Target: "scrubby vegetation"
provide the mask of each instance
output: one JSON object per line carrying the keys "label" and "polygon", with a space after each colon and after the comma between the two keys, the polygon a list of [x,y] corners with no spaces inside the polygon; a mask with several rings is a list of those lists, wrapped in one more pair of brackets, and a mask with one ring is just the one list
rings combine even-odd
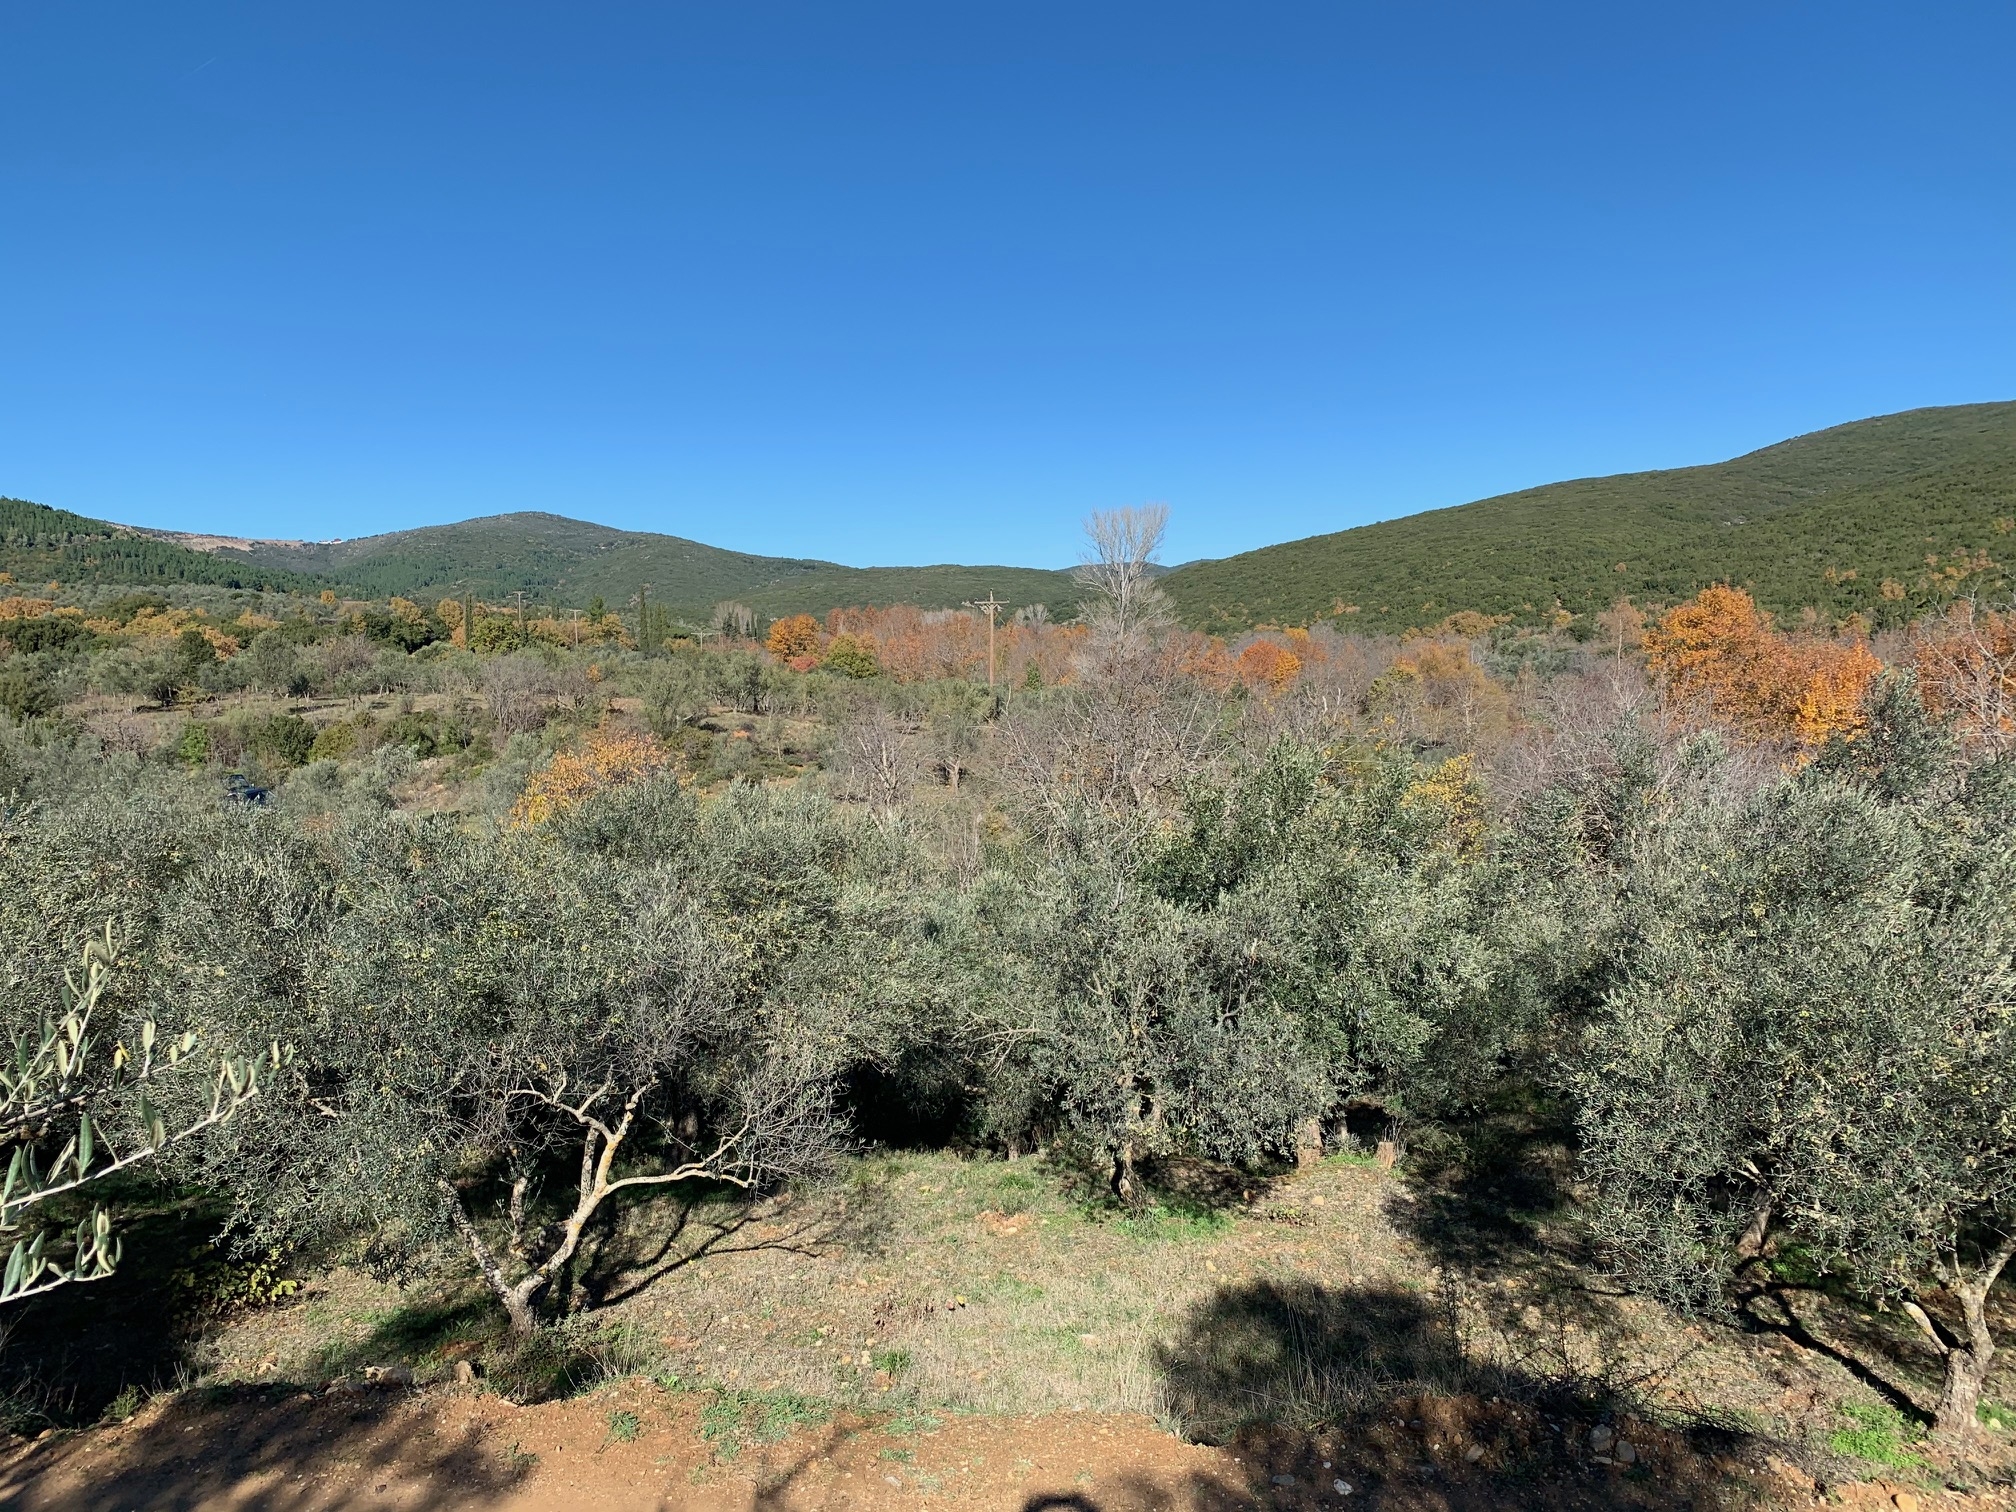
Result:
{"label": "scrubby vegetation", "polygon": [[991,592],[1008,593],[1017,604],[1043,603],[1062,618],[1075,612],[1079,593],[1069,571],[952,565],[880,568],[736,552],[671,535],[623,530],[546,513],[520,512],[337,542],[250,541],[139,530],[23,500],[0,498],[0,568],[23,582],[197,584],[315,593],[323,589],[380,601],[395,596],[428,600],[470,594],[585,609],[604,601],[695,626],[707,624],[710,606],[730,599],[767,618],[862,603],[907,603],[934,609],[955,608]]}
{"label": "scrubby vegetation", "polygon": [[[1405,640],[1314,630],[1216,640],[1177,628],[1145,568],[1155,519],[1108,531],[1082,621],[1025,616],[995,634],[977,616],[895,609],[759,621],[728,603],[708,644],[607,614],[551,616],[481,602],[59,588],[0,604],[10,719],[0,738],[0,923],[16,1041],[43,1045],[81,944],[112,929],[118,952],[93,958],[91,1035],[100,1061],[169,1036],[264,1079],[208,1122],[209,1078],[149,1083],[156,1181],[105,1200],[192,1203],[236,1254],[477,1288],[527,1349],[611,1299],[610,1235],[669,1255],[692,1214],[832,1201],[830,1233],[850,1232],[930,1186],[862,1161],[864,1149],[933,1149],[996,1162],[961,1222],[1099,1223],[1102,1245],[1217,1244],[1255,1206],[1288,1233],[1315,1221],[1269,1184],[1326,1160],[1411,1161],[1440,1203],[1516,1145],[1558,1150],[1575,1263],[1688,1314],[1722,1319],[1794,1268],[1876,1317],[1902,1316],[1942,1363],[1943,1385],[1914,1406],[1953,1442],[1976,1433],[1996,1353],[1996,1284],[2016,1244],[2016,919],[2011,617],[1972,602],[1880,642],[1778,625],[1737,589],[1713,589],[1653,620],[1620,602],[1592,638],[1465,617]],[[76,1110],[14,1128],[31,1170],[78,1165]],[[1316,1317],[1341,1330],[1339,1303],[1253,1282],[1238,1318]],[[1513,1380],[1447,1336],[1414,1387]],[[1220,1359],[1165,1360],[1171,1387],[1225,1412]],[[842,1363],[888,1382],[930,1363],[886,1342]],[[84,1271],[108,1270],[110,1238],[91,1230]],[[1032,1279],[1002,1273],[993,1293],[1026,1298]],[[1355,1401],[1339,1374],[1309,1401]],[[721,1396],[745,1426],[755,1398]]]}
{"label": "scrubby vegetation", "polygon": [[1529,625],[1579,620],[1585,632],[1618,595],[1668,606],[1720,581],[1745,587],[1765,606],[1789,618],[1808,610],[1829,623],[1859,616],[1871,628],[1894,628],[1969,594],[2008,595],[2016,516],[2016,403],[1920,410],[1841,425],[1714,465],[1563,482],[1187,566],[1169,575],[1165,585],[1186,623],[1222,634],[1264,624],[1334,622],[1368,633],[1400,633],[1466,610]]}

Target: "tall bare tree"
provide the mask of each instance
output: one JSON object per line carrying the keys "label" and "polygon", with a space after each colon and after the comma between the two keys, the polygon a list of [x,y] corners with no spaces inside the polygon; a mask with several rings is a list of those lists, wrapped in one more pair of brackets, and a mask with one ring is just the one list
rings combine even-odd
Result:
{"label": "tall bare tree", "polygon": [[1084,521],[1088,544],[1074,575],[1090,596],[1086,617],[1104,623],[1122,638],[1170,618],[1166,600],[1154,584],[1152,569],[1166,530],[1168,515],[1167,505],[1153,504],[1095,512]]}

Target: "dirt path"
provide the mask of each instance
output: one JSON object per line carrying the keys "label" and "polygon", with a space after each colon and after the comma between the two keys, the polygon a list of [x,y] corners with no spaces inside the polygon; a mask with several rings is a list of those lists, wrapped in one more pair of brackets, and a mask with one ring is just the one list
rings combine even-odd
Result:
{"label": "dirt path", "polygon": [[366,1507],[394,1512],[562,1512],[811,1512],[816,1509],[1034,1508],[1115,1512],[1178,1507],[1205,1512],[1253,1506],[1244,1465],[1230,1452],[1187,1446],[1136,1417],[1065,1415],[1031,1419],[955,1418],[923,1432],[898,1433],[844,1418],[764,1445],[715,1436],[692,1402],[645,1389],[599,1393],[593,1400],[517,1408],[496,1397],[440,1393],[284,1400],[267,1404],[165,1404],[122,1426],[44,1442],[17,1453],[0,1472],[0,1504],[26,1512],[122,1512],[158,1508],[186,1512],[319,1512]]}
{"label": "dirt path", "polygon": [[[1126,1512],[1231,1512],[1242,1509],[1414,1512],[1501,1512],[1516,1509],[1680,1508],[1911,1507],[1879,1483],[1821,1489],[1784,1466],[1684,1457],[1652,1440],[1638,1470],[1503,1462],[1421,1403],[1428,1424],[1399,1422],[1348,1445],[1280,1435],[1223,1449],[1186,1444],[1136,1415],[1073,1413],[1031,1417],[839,1418],[763,1442],[761,1421],[721,1414],[716,1398],[631,1382],[566,1402],[527,1407],[468,1391],[161,1398],[129,1423],[18,1446],[0,1462],[0,1506],[24,1512],[528,1512]],[[1977,1512],[2000,1502],[1924,1494],[1924,1512]],[[1492,1410],[1470,1398],[1470,1429]]]}

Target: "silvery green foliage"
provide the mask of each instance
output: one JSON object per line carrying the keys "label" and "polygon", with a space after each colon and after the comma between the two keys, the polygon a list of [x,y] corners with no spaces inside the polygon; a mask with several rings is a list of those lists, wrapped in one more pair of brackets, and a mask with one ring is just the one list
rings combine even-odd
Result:
{"label": "silvery green foliage", "polygon": [[[0,1066],[0,1134],[13,1151],[0,1186],[0,1242],[13,1238],[0,1278],[0,1302],[16,1301],[72,1282],[102,1279],[117,1267],[121,1249],[109,1210],[98,1204],[76,1223],[66,1246],[37,1220],[51,1201],[69,1196],[121,1171],[157,1161],[176,1147],[229,1121],[262,1092],[262,1080],[281,1070],[286,1058],[277,1042],[264,1057],[198,1055],[195,1031],[165,1036],[152,1018],[140,1020],[130,1042],[111,1033],[105,1002],[120,949],[117,934],[109,923],[100,936],[85,940],[76,969],[65,974],[59,1010],[38,1012],[16,1000],[8,1003],[8,1053]],[[194,1078],[195,1110],[164,1112],[162,1093]]]}
{"label": "silvery green foliage", "polygon": [[1225,780],[1194,780],[1172,825],[1151,828],[1083,806],[1063,811],[1013,872],[989,877],[975,893],[972,928],[996,944],[988,1039],[1004,1047],[988,1077],[991,1121],[1005,1138],[1056,1126],[1118,1157],[1177,1150],[1243,1160],[1292,1151],[1308,1121],[1365,1102],[1396,1116],[1460,1103],[1493,1075],[1502,1051],[1499,1002],[1515,952],[1502,945],[1497,870],[1447,776],[1380,752],[1355,756],[1284,742]]}
{"label": "silvery green foliage", "polygon": [[1905,1298],[1931,1283],[1963,1288],[2001,1248],[2016,1212],[2016,932],[2016,784],[2006,763],[1970,769],[1906,707],[1880,693],[1874,731],[1736,806],[1668,802],[1642,822],[1624,884],[1610,980],[1567,1081],[1579,1106],[1585,1166],[1596,1185],[1595,1228],[1608,1253],[1639,1282],[1681,1303],[1718,1298],[1745,1230],[1768,1223],[1865,1291]]}
{"label": "silvery green foliage", "polygon": [[[384,1264],[406,1264],[452,1225],[503,1295],[535,1277],[538,1283],[508,1304],[519,1319],[577,1241],[587,1211],[618,1186],[697,1176],[755,1185],[819,1167],[834,1147],[830,1086],[849,1045],[833,1025],[835,937],[849,916],[848,841],[830,806],[799,793],[736,792],[700,813],[669,778],[599,800],[546,831],[474,833],[448,819],[350,813],[323,835],[306,835],[276,815],[255,815],[190,877],[176,945],[190,993],[206,993],[215,1012],[238,1002],[250,1021],[281,1025],[299,1046],[299,1097],[266,1112],[286,1133],[219,1148],[210,1176],[242,1197],[241,1219],[263,1238],[369,1233]],[[511,1217],[510,1258],[469,1226],[495,1209]],[[560,1229],[538,1226],[542,1186]]]}
{"label": "silvery green foliage", "polygon": [[1447,809],[1421,794],[1422,768],[1388,755],[1348,756],[1285,741],[1229,784],[1194,789],[1185,807],[1185,825],[1152,859],[1147,873],[1157,892],[1211,920],[1220,943],[1213,960],[1221,990],[1266,1000],[1294,1017],[1325,1067],[1324,1113],[1355,1099],[1379,1103],[1395,1113],[1440,1100],[1419,1081],[1426,1052],[1490,996],[1496,963],[1479,882],[1481,860],[1454,836]]}

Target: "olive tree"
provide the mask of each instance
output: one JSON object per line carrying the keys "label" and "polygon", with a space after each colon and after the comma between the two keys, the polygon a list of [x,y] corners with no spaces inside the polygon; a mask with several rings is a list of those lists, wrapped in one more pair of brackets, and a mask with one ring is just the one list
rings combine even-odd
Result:
{"label": "olive tree", "polygon": [[1144,1157],[1180,1152],[1243,1160],[1293,1149],[1296,1126],[1321,1104],[1320,1069],[1293,1018],[1267,996],[1222,971],[1225,944],[1210,920],[1152,893],[1124,857],[1101,843],[1104,825],[1090,818],[1077,846],[1014,878],[990,878],[992,898],[979,914],[1004,959],[995,980],[991,1019],[978,1033],[1007,1049],[997,1075],[1022,1096],[996,1102],[1003,1137],[1016,1142],[1031,1123],[1055,1129],[1107,1163],[1113,1194],[1124,1202],[1137,1199],[1137,1162]]}
{"label": "olive tree", "polygon": [[1780,1234],[1870,1294],[1898,1302],[1944,1359],[1945,1380],[1934,1416],[1942,1434],[1967,1433],[1994,1350],[1986,1297],[2016,1250],[2016,996],[2016,782],[2006,765],[1965,771],[1923,759],[1928,744],[1879,727],[1864,743],[1727,810],[1679,806],[1639,843],[1626,884],[1629,925],[1615,945],[1615,978],[1590,1021],[1568,1084],[1578,1103],[1585,1164],[1596,1184],[1595,1229],[1621,1267],[1643,1284],[1685,1304],[1717,1298],[1732,1269]]}
{"label": "olive tree", "polygon": [[41,1219],[55,1202],[84,1203],[102,1179],[133,1168],[171,1163],[233,1122],[280,1079],[285,1055],[265,1033],[245,1033],[235,1014],[213,1019],[166,985],[160,942],[189,866],[212,849],[226,819],[215,800],[173,777],[108,762],[95,769],[73,765],[62,748],[50,748],[29,785],[48,796],[0,811],[0,1135],[12,1149],[0,1197],[0,1240],[12,1240],[0,1289],[0,1301],[110,1274],[120,1256],[111,1213],[94,1204],[63,1243]]}
{"label": "olive tree", "polygon": [[[372,1230],[384,1255],[409,1258],[443,1232],[458,1239],[518,1330],[530,1330],[598,1214],[622,1194],[703,1181],[751,1188],[822,1167],[837,1147],[828,1039],[804,1032],[792,989],[795,958],[817,945],[816,913],[822,844],[807,811],[772,813],[724,880],[691,808],[668,781],[613,799],[636,810],[532,833],[470,834],[447,820],[360,816],[317,841],[262,815],[193,878],[184,939],[189,957],[305,1047],[285,1159],[252,1146],[225,1154],[213,1171],[245,1196],[243,1219],[257,1231]],[[758,929],[765,891],[784,939]]]}
{"label": "olive tree", "polygon": [[1500,1000],[1518,950],[1505,942],[1506,877],[1489,857],[1482,814],[1464,761],[1428,768],[1386,751],[1329,750],[1283,740],[1221,781],[1192,782],[1179,820],[1145,862],[1144,879],[1159,895],[1208,921],[1217,946],[1211,959],[1219,991],[1265,1000],[1292,1016],[1323,1061],[1325,1089],[1313,1113],[1334,1114],[1353,1102],[1380,1108],[1390,1116],[1449,1111],[1491,1081],[1510,1033]]}

